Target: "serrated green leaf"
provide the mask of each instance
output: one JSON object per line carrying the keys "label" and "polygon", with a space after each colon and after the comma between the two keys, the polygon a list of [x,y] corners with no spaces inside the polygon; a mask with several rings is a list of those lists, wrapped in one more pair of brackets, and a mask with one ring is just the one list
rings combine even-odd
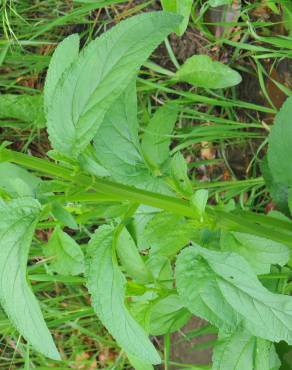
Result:
{"label": "serrated green leaf", "polygon": [[50,269],[62,275],[70,275],[74,276],[80,274],[84,272],[84,256],[82,251],[80,247],[73,238],[70,237],[67,233],[63,232],[61,228],[57,226],[54,231],[50,238],[49,242],[43,248],[45,256],[50,259]]}
{"label": "serrated green leaf", "polygon": [[169,152],[169,148],[171,140],[171,134],[177,119],[177,108],[170,104],[166,104],[157,110],[154,115],[151,119],[144,133],[141,144],[143,153],[148,163],[155,168],[159,167],[170,157]]}
{"label": "serrated green leaf", "polygon": [[45,126],[45,117],[43,105],[43,95],[34,95],[22,94],[18,95],[8,94],[0,94],[0,126],[15,127],[23,127],[23,124],[36,127],[41,128]]}
{"label": "serrated green leaf", "polygon": [[183,250],[178,256],[176,266],[176,279],[177,289],[182,301],[189,310],[194,314],[201,317],[220,328],[227,331],[234,330],[242,320],[242,316],[232,308],[226,300],[219,288],[216,279],[216,275],[206,260],[202,258],[195,247],[190,247]]}
{"label": "serrated green leaf", "polygon": [[237,253],[247,260],[257,274],[265,274],[270,272],[270,268],[272,264],[276,264],[283,266],[289,261],[290,249],[286,246],[280,243],[264,238],[249,234],[237,232],[222,232],[221,237],[220,244],[223,251],[231,251]]}
{"label": "serrated green leaf", "polygon": [[275,370],[279,368],[280,364],[279,358],[277,356],[274,345],[270,342],[252,335],[242,328],[239,328],[231,334],[227,334],[222,332],[219,335],[218,341],[214,348],[213,357],[213,363],[212,370]]}
{"label": "serrated green leaf", "polygon": [[46,356],[56,360],[60,359],[59,355],[52,338],[41,313],[40,307],[27,282],[26,275],[27,262],[30,245],[34,231],[40,212],[40,204],[35,200],[30,198],[14,200],[8,203],[0,202],[0,270],[1,274],[0,285],[0,302],[7,315],[13,324],[28,342],[38,351]]}
{"label": "serrated green leaf", "polygon": [[184,64],[176,73],[175,78],[180,81],[186,82],[195,86],[200,87],[212,89],[220,89],[229,87],[234,86],[240,83],[242,79],[239,73],[228,66],[222,63],[212,60],[209,56],[205,55],[194,55],[188,59]]}
{"label": "serrated green leaf", "polygon": [[79,34],[72,34],[62,41],[57,47],[51,59],[48,70],[45,82],[44,91],[44,99],[45,109],[47,113],[50,108],[52,102],[55,90],[62,75],[72,64],[77,58],[79,53]]}
{"label": "serrated green leaf", "polygon": [[16,165],[9,163],[0,163],[0,188],[4,189],[7,193],[11,195],[11,197],[36,197],[37,189],[41,182],[41,180],[26,170]]}
{"label": "serrated green leaf", "polygon": [[276,342],[283,340],[292,344],[292,297],[272,293],[262,286],[255,274],[245,259],[234,253],[211,251],[195,245],[182,251],[177,260],[176,274],[177,288],[180,295],[187,308],[193,313],[204,318],[224,330],[234,330],[240,322],[252,335]]}
{"label": "serrated green leaf", "polygon": [[292,161],[286,159],[292,158],[292,126],[291,122],[292,110],[292,96],[286,100],[281,109],[277,114],[275,120],[274,127],[273,125],[269,139],[268,159],[269,165],[272,175],[277,182],[291,186],[292,186]]}
{"label": "serrated green leaf", "polygon": [[125,184],[134,186],[152,191],[169,194],[168,188],[161,178],[153,176],[150,170],[146,164],[140,151],[140,147],[138,133],[137,110],[136,88],[134,79],[131,83],[110,108],[94,139],[94,144],[95,154],[104,167],[110,174],[114,180]]}
{"label": "serrated green leaf", "polygon": [[161,361],[159,356],[143,329],[133,318],[126,307],[125,302],[125,286],[126,280],[121,272],[117,263],[113,244],[114,238],[113,228],[109,226],[100,226],[90,241],[88,250],[86,274],[87,278],[87,285],[92,298],[92,304],[96,313],[104,325],[117,341],[120,346],[130,355],[135,356],[141,360],[148,363],[157,364]]}
{"label": "serrated green leaf", "polygon": [[187,28],[191,12],[193,1],[194,0],[161,0],[162,8],[166,11],[174,12],[182,16],[182,20],[176,31],[179,36],[182,36]]}
{"label": "serrated green leaf", "polygon": [[137,107],[136,88],[136,83],[134,79],[122,95],[116,100],[107,113],[103,122],[94,138],[94,147],[96,156],[102,164],[115,180],[131,185],[138,186],[148,181],[152,178],[149,170],[146,166],[140,151],[138,136]]}
{"label": "serrated green leaf", "polygon": [[151,249],[151,254],[156,254],[164,256],[172,256],[176,254],[179,250],[189,243],[193,231],[193,227],[183,217],[165,212],[160,212],[152,218],[147,224],[145,228],[143,236],[144,240],[148,243],[148,247]]}
{"label": "serrated green leaf", "polygon": [[53,148],[64,154],[75,157],[84,149],[94,137],[108,110],[129,84],[134,74],[155,48],[178,25],[180,18],[172,13],[156,12],[152,13],[145,13],[128,19],[120,23],[89,44],[79,55],[58,83],[48,113],[48,129]]}

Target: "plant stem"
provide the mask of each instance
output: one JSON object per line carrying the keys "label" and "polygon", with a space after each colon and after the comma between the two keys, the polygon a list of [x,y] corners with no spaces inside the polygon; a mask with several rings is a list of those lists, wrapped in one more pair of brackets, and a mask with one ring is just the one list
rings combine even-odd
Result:
{"label": "plant stem", "polygon": [[[0,150],[0,162],[6,161],[15,163],[45,174],[51,177],[58,177],[72,182],[85,187],[88,192],[73,196],[68,197],[64,196],[66,200],[85,201],[92,201],[92,202],[104,200],[127,201],[134,203],[147,205],[191,218],[197,219],[197,216],[187,200],[181,199],[152,192],[110,181],[106,179],[88,176],[82,173],[77,173],[66,167],[49,161],[6,149]],[[229,213],[219,209],[214,206],[207,206],[206,213],[209,223],[214,224],[214,226],[229,230],[233,230],[250,233],[286,244],[292,248],[292,225],[284,221],[246,212],[241,214]]]}

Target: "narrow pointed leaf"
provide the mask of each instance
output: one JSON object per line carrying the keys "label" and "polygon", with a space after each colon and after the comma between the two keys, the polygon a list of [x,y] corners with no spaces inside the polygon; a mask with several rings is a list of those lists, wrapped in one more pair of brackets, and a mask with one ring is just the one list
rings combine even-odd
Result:
{"label": "narrow pointed leaf", "polygon": [[0,203],[0,302],[7,315],[13,324],[28,342],[38,351],[46,356],[56,360],[60,359],[59,355],[52,338],[41,313],[40,307],[27,282],[26,277],[26,271],[29,248],[40,211],[39,203],[36,200],[29,198],[10,201],[7,205],[3,202]]}
{"label": "narrow pointed leaf", "polygon": [[147,13],[133,17],[122,22],[89,44],[79,55],[58,83],[48,113],[48,129],[53,148],[64,154],[76,157],[89,143],[95,135],[109,108],[129,84],[134,74],[151,53],[168,34],[173,31],[180,21],[180,17],[171,13],[156,12]]}
{"label": "narrow pointed leaf", "polygon": [[89,244],[86,273],[87,277],[87,285],[92,298],[92,304],[96,313],[104,325],[117,341],[120,346],[130,355],[134,356],[147,363],[157,364],[160,363],[160,358],[153,345],[148,338],[147,335],[140,325],[135,321],[129,312],[125,304],[125,287],[126,281],[118,266],[113,245],[114,241],[114,234],[113,229],[109,226],[102,226],[96,231]]}

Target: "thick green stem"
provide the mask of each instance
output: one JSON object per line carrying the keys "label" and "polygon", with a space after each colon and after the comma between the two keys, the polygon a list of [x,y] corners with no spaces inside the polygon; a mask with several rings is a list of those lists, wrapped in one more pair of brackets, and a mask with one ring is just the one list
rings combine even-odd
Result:
{"label": "thick green stem", "polygon": [[[15,163],[44,174],[47,176],[60,178],[80,185],[88,190],[82,194],[68,197],[64,196],[64,200],[87,201],[92,202],[104,200],[124,201],[151,206],[157,208],[192,218],[198,218],[189,203],[185,200],[139,189],[110,181],[106,179],[88,176],[82,173],[75,173],[70,169],[58,164],[53,163],[49,161],[6,149],[0,151],[0,162],[6,161]],[[218,227],[230,230],[235,230],[245,232],[264,237],[286,244],[292,247],[292,225],[284,221],[250,213],[238,214],[224,212],[213,206],[209,206],[206,210],[206,214],[209,221]]]}

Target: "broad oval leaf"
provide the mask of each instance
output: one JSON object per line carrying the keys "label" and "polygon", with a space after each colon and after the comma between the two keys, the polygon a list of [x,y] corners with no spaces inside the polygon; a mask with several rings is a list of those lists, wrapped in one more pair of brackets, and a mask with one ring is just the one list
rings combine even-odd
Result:
{"label": "broad oval leaf", "polygon": [[255,337],[245,330],[241,328],[237,328],[232,334],[227,334],[219,331],[219,338],[214,348],[213,357],[213,363],[212,370],[275,370],[279,368],[281,364],[278,357],[273,343],[263,339]]}
{"label": "broad oval leaf", "polygon": [[40,204],[35,200],[30,198],[14,200],[8,203],[0,202],[0,270],[1,274],[0,279],[0,300],[2,307],[13,324],[28,342],[37,350],[46,356],[56,360],[60,359],[59,355],[49,331],[43,318],[39,305],[28,284],[26,278],[26,271],[29,248],[37,221],[40,213]]}
{"label": "broad oval leaf", "polygon": [[113,245],[114,241],[114,228],[105,225],[98,228],[91,240],[89,244],[86,273],[87,279],[87,286],[92,298],[92,304],[96,313],[104,325],[117,341],[120,346],[130,355],[135,356],[141,360],[148,363],[157,364],[161,362],[160,358],[153,345],[148,338],[147,335],[140,325],[133,319],[125,305],[125,285],[126,281],[118,266]]}
{"label": "broad oval leaf", "polygon": [[224,330],[235,329],[240,322],[252,334],[268,340],[278,342],[283,340],[290,344],[292,343],[292,297],[272,293],[262,286],[255,274],[245,259],[234,253],[212,251],[194,245],[182,251],[177,260],[176,276],[178,291],[187,307],[191,312],[208,320]]}
{"label": "broad oval leaf", "polygon": [[205,55],[195,55],[186,60],[184,65],[180,67],[175,76],[175,78],[181,81],[200,87],[212,89],[220,89],[229,87],[234,86],[240,83],[242,79],[239,73],[228,66],[222,63],[212,60],[209,56]]}
{"label": "broad oval leaf", "polygon": [[277,114],[275,120],[274,126],[272,128],[271,133],[269,139],[268,160],[270,169],[273,177],[277,183],[280,183],[292,186],[292,160],[291,162],[292,154],[292,123],[291,119],[292,115],[292,95],[285,102],[280,110]]}
{"label": "broad oval leaf", "polygon": [[53,147],[64,154],[75,157],[86,147],[93,138],[110,107],[128,85],[134,74],[155,48],[180,23],[180,17],[171,13],[156,12],[147,13],[133,17],[122,22],[89,44],[79,55],[57,84],[48,113],[48,131]]}
{"label": "broad oval leaf", "polygon": [[232,251],[239,254],[246,259],[257,274],[265,274],[270,272],[270,268],[272,264],[285,265],[289,261],[290,249],[286,246],[280,243],[264,238],[249,234],[237,232],[222,232],[220,242],[222,250],[227,251]]}
{"label": "broad oval leaf", "polygon": [[218,287],[216,280],[216,275],[206,260],[202,258],[195,247],[190,247],[183,250],[178,256],[176,266],[176,282],[178,292],[185,306],[194,314],[201,317],[220,328],[227,331],[233,330],[238,326],[242,319],[242,318],[229,304]]}

